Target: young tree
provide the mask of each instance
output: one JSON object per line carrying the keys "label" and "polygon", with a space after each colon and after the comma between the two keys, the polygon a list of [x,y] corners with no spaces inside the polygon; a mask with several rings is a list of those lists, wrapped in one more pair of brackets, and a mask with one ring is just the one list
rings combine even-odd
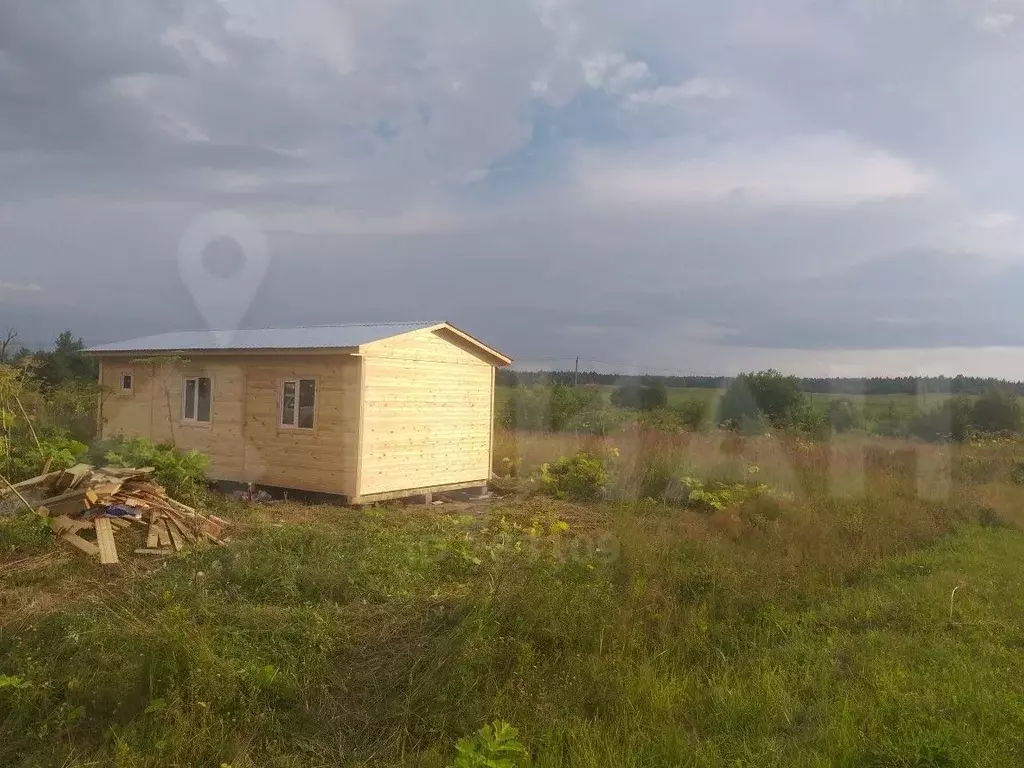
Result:
{"label": "young tree", "polygon": [[8,362],[11,357],[13,357],[15,352],[18,347],[17,345],[18,333],[13,329],[8,327],[5,337],[0,338],[0,363]]}
{"label": "young tree", "polygon": [[850,431],[859,425],[861,421],[861,415],[855,404],[849,398],[837,398],[829,402],[827,413],[829,423],[833,430],[840,433]]}
{"label": "young tree", "polygon": [[648,411],[667,405],[667,389],[663,380],[645,377],[638,383],[627,383],[617,388],[611,395],[611,403],[617,407]]}
{"label": "young tree", "polygon": [[784,376],[775,369],[749,374],[742,374],[735,378],[724,395],[720,404],[719,421],[738,429],[744,420],[755,421],[766,419],[775,427],[779,428],[797,425],[805,413],[807,402],[799,381],[795,376]]}
{"label": "young tree", "polygon": [[1009,393],[998,390],[992,390],[978,398],[972,405],[970,412],[970,422],[972,427],[983,432],[1019,432],[1022,424],[1022,416],[1021,407],[1016,397]]}
{"label": "young tree", "polygon": [[82,380],[95,381],[98,372],[97,363],[83,354],[85,343],[80,337],[76,338],[71,330],[66,330],[58,336],[53,350],[36,353],[40,366],[39,375],[46,384],[53,386],[72,380]]}

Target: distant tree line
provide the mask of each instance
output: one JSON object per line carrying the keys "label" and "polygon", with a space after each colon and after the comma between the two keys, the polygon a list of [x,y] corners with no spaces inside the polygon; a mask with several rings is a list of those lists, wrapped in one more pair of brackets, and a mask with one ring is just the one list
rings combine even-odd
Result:
{"label": "distant tree line", "polygon": [[36,377],[46,386],[55,387],[68,382],[83,382],[94,383],[98,375],[98,361],[84,356],[85,343],[81,337],[76,337],[71,330],[66,330],[60,334],[50,349],[31,351],[20,344],[17,332],[9,328],[4,335],[0,336],[0,364],[21,365],[30,364]]}
{"label": "distant tree line", "polygon": [[[720,398],[694,395],[668,399],[668,377],[647,376],[636,378],[615,377],[610,383],[618,384],[608,393],[591,382],[574,386],[563,379],[535,379],[533,385],[518,384],[503,403],[498,422],[508,428],[605,433],[632,421],[660,429],[700,430],[715,426],[750,434],[781,430],[821,436],[857,430],[892,436],[915,437],[931,441],[963,441],[978,433],[1022,433],[1022,410],[1016,394],[1006,382],[960,378],[958,394],[935,387],[925,391],[944,394],[936,406],[921,408],[926,399],[898,405],[894,400],[866,408],[863,401],[829,388],[829,397],[815,400],[804,388],[802,379],[769,370],[742,374],[729,380]],[[962,392],[981,381],[988,381],[988,389],[977,395]],[[944,386],[958,379],[934,379],[929,382]],[[898,388],[889,395],[906,393]]]}
{"label": "distant tree line", "polygon": [[[802,392],[810,394],[871,395],[892,395],[943,394],[979,396],[996,389],[1018,396],[1024,396],[1024,382],[1013,382],[994,378],[972,377],[960,375],[953,377],[940,376],[936,377],[808,378],[795,377]],[[729,387],[737,377],[695,375],[652,375],[636,376],[588,371],[526,371],[504,369],[497,371],[497,383],[501,386],[531,386],[536,384],[589,385],[621,385],[626,381],[656,383],[668,388],[724,389]]]}

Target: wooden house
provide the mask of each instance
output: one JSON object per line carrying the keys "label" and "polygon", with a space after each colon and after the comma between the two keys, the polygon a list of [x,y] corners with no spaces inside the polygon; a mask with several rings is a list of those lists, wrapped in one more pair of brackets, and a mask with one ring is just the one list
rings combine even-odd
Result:
{"label": "wooden house", "polygon": [[411,324],[348,325],[216,332],[198,331],[168,333],[93,347],[86,353],[99,359],[103,397],[101,411],[101,436],[143,437],[210,455],[210,478],[342,495],[352,504],[487,485],[491,474],[495,367],[509,365],[511,359],[446,322]]}

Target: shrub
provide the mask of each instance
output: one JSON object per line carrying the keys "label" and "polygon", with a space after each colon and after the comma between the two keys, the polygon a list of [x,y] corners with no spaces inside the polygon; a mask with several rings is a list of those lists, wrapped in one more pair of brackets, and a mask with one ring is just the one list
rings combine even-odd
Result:
{"label": "shrub", "polygon": [[49,460],[50,470],[65,469],[83,460],[88,452],[88,446],[76,440],[63,430],[52,430],[39,435],[38,446],[34,440],[24,439],[17,441],[11,440],[10,446],[5,445],[5,438],[0,435],[0,449],[10,449],[6,464],[6,472],[12,481],[31,478],[41,473]]}
{"label": "shrub", "polygon": [[[499,424],[506,429],[522,429],[562,431],[570,428],[582,414],[600,411],[601,393],[596,387],[571,387],[556,383],[552,386],[517,387],[503,406],[499,414]],[[591,420],[597,421],[592,415]]]}
{"label": "shrub", "polygon": [[140,467],[151,466],[155,468],[155,478],[176,498],[187,500],[199,501],[206,486],[206,471],[209,461],[206,455],[194,450],[183,452],[167,444],[155,444],[146,438],[134,438],[123,441],[115,441],[104,444],[107,449],[104,458],[107,464],[115,466]]}
{"label": "shrub", "polygon": [[1022,421],[1021,407],[1016,397],[1008,393],[994,390],[977,399],[970,408],[970,423],[973,428],[983,432],[1020,432]]}
{"label": "shrub", "polygon": [[0,515],[0,556],[8,552],[15,552],[22,554],[43,551],[51,544],[53,537],[50,525],[47,519],[27,510],[22,513],[15,515]]}
{"label": "shrub", "polygon": [[739,430],[744,423],[756,423],[766,418],[775,428],[798,427],[807,406],[807,401],[796,376],[784,376],[774,369],[750,374],[742,374],[733,380],[723,396],[719,408],[719,420],[721,424]]}
{"label": "shrub", "polygon": [[457,756],[451,768],[514,768],[527,762],[529,757],[527,750],[518,739],[518,731],[505,721],[496,721],[491,725],[485,725],[473,736],[460,739],[456,744]]}
{"label": "shrub", "polygon": [[708,400],[698,397],[690,397],[677,404],[675,408],[684,427],[694,431],[699,431],[707,428],[710,408],[710,404]]}
{"label": "shrub", "polygon": [[1024,462],[1020,461],[1015,461],[1010,471],[1010,478],[1012,483],[1016,485],[1024,485]]}
{"label": "shrub", "polygon": [[645,377],[639,382],[625,384],[617,388],[612,394],[610,400],[613,405],[619,407],[647,411],[667,405],[667,390],[663,381],[655,381]]}
{"label": "shrub", "polygon": [[555,498],[576,501],[586,501],[597,500],[603,495],[607,480],[607,474],[603,462],[600,458],[581,452],[571,457],[562,457],[553,464],[544,464],[541,469],[541,485],[544,491]]}
{"label": "shrub", "polygon": [[889,402],[886,406],[885,410],[874,420],[873,430],[876,434],[891,437],[902,437],[908,435],[908,417],[898,409],[895,403]]}
{"label": "shrub", "polygon": [[653,429],[668,432],[677,432],[683,428],[683,424],[680,413],[675,409],[667,407],[660,407],[655,409],[643,412],[637,417],[637,423],[648,429]]}
{"label": "shrub", "polygon": [[706,482],[699,478],[691,476],[684,476],[681,480],[689,492],[686,500],[687,506],[695,509],[712,512],[721,510],[755,499],[768,490],[768,486],[760,483],[728,483],[716,481]]}
{"label": "shrub", "polygon": [[848,398],[838,398],[830,401],[827,410],[828,422],[833,430],[840,433],[847,432],[859,426],[861,422],[861,414],[855,404]]}
{"label": "shrub", "polygon": [[965,396],[957,396],[949,399],[932,409],[916,416],[909,425],[910,434],[921,439],[935,442],[949,440],[962,443],[968,439],[971,429],[971,404]]}

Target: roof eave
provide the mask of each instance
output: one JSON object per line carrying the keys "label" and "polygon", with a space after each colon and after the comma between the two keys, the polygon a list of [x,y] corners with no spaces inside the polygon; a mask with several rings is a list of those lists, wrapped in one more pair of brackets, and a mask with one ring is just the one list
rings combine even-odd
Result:
{"label": "roof eave", "polygon": [[249,356],[275,354],[287,355],[294,354],[354,354],[358,353],[358,347],[348,346],[346,347],[315,347],[297,348],[293,347],[281,348],[268,347],[254,348],[214,348],[192,349],[161,349],[115,350],[93,349],[83,350],[82,355],[89,357],[167,357],[205,355],[240,355]]}

